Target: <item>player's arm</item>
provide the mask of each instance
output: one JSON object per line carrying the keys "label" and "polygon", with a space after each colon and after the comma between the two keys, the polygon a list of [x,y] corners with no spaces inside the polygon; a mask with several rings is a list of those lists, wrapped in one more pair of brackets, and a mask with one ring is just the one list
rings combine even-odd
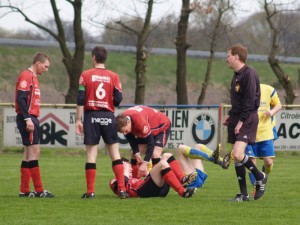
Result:
{"label": "player's arm", "polygon": [[83,130],[82,119],[84,109],[85,101],[85,87],[80,85],[79,88],[77,99],[76,117],[76,119],[75,130],[77,134],[81,135],[83,134]]}
{"label": "player's arm", "polygon": [[19,90],[17,91],[17,95],[16,99],[20,110],[22,115],[23,115],[24,119],[26,120],[30,119],[30,116],[28,112],[28,108],[27,99],[30,94],[30,91],[25,91]]}
{"label": "player's arm", "polygon": [[149,162],[153,154],[155,142],[154,137],[151,132],[147,137],[144,138],[144,139],[147,144],[147,149],[145,154],[144,161]]}
{"label": "player's arm", "polygon": [[115,87],[114,86],[113,97],[113,103],[115,107],[116,105],[116,107],[120,105],[120,104],[123,99],[122,92],[120,91]]}
{"label": "player's arm", "polygon": [[138,145],[136,141],[136,139],[134,135],[130,133],[129,133],[125,135],[126,139],[129,143],[133,152],[134,156],[135,155],[140,152],[139,151]]}

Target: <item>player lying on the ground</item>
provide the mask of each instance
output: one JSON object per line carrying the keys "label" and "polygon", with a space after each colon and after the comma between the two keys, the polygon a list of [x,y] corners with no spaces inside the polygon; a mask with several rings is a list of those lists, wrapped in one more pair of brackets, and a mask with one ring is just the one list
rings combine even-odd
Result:
{"label": "player lying on the ground", "polygon": [[[228,168],[229,164],[225,159],[221,160],[219,156],[219,149],[214,152],[203,145],[197,145],[197,149],[184,145],[180,145],[178,149],[178,162],[171,153],[164,153],[161,158],[160,162],[154,166],[148,175],[145,179],[132,178],[132,168],[130,163],[128,160],[123,158],[125,183],[127,191],[130,197],[164,197],[168,194],[170,185],[180,196],[187,198],[191,197],[197,189],[202,186],[208,176],[204,171],[203,165],[201,159],[204,159],[218,164],[224,168]],[[116,193],[118,186],[116,179],[112,178],[109,184],[113,192]]]}

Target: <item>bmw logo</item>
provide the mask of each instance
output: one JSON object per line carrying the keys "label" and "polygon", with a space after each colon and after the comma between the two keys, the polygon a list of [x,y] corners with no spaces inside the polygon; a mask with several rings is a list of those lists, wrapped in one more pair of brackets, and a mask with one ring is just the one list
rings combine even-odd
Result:
{"label": "bmw logo", "polygon": [[199,115],[194,119],[192,127],[192,134],[193,138],[196,143],[205,144],[205,145],[209,143],[210,143],[214,136],[215,132],[215,122],[213,118],[209,114],[203,113]]}

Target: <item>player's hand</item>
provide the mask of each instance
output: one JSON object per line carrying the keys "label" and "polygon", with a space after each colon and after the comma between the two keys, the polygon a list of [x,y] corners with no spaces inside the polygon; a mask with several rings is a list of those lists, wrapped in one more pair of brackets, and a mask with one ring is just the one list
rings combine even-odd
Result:
{"label": "player's hand", "polygon": [[241,128],[243,124],[243,122],[242,121],[238,121],[237,125],[236,126],[234,131],[236,135],[239,134]]}
{"label": "player's hand", "polygon": [[135,154],[135,159],[136,159],[138,164],[143,162],[143,161],[139,152]]}
{"label": "player's hand", "polygon": [[34,125],[31,119],[27,119],[26,122],[26,130],[29,132],[33,132],[34,130]]}
{"label": "player's hand", "polygon": [[81,135],[82,137],[83,133],[83,126],[82,122],[78,120],[77,122],[76,120],[75,129],[76,134]]}
{"label": "player's hand", "polygon": [[226,126],[228,126],[230,117],[229,115],[226,115],[223,121],[223,125]]}

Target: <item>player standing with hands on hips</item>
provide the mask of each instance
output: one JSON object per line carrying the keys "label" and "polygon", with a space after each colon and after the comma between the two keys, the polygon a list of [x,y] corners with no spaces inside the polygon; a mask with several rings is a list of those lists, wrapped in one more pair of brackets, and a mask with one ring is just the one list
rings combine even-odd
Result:
{"label": "player standing with hands on hips", "polygon": [[[114,107],[119,105],[123,98],[122,95],[122,89],[119,77],[117,74],[105,68],[105,62],[107,57],[107,53],[106,49],[100,46],[96,46],[92,51],[93,68],[85,71],[81,74],[79,82],[79,90],[77,100],[76,134],[84,135],[84,143],[86,146],[86,153],[87,155],[85,167],[85,171],[87,188],[87,192],[83,194],[82,198],[95,198],[96,162],[99,142],[101,137],[102,137],[107,148],[112,162],[112,168],[119,185],[117,191],[119,198],[123,199],[129,197],[124,186],[124,170],[123,163],[120,157],[118,135],[115,123]],[[83,124],[82,122],[83,110],[84,111]]]}
{"label": "player standing with hands on hips", "polygon": [[[17,114],[16,120],[19,131],[20,132],[24,148],[23,159],[21,163],[21,181],[19,197],[40,197],[51,198],[55,197],[53,194],[46,190],[44,190],[41,177],[39,164],[38,162],[40,154],[39,139],[40,141],[40,131],[38,118],[40,114],[40,88],[38,78],[42,73],[47,72],[50,65],[50,58],[43,53],[38,53],[34,55],[32,65],[20,74],[16,83],[15,110]],[[35,191],[33,192],[30,191],[30,179],[32,179]]]}
{"label": "player standing with hands on hips", "polygon": [[231,201],[249,201],[249,197],[246,184],[246,168],[252,172],[256,180],[256,192],[253,198],[256,200],[260,198],[264,195],[266,182],[267,182],[267,175],[257,169],[257,168],[250,158],[244,153],[248,143],[255,143],[258,121],[258,117],[257,110],[260,104],[260,83],[256,71],[245,64],[248,53],[246,47],[239,45],[233,45],[227,49],[227,66],[232,69],[234,73],[231,83],[231,87],[230,94],[232,107],[225,119],[223,124],[228,126],[228,143],[233,144],[232,153],[235,164],[235,169],[240,189],[240,193],[235,196]]}

